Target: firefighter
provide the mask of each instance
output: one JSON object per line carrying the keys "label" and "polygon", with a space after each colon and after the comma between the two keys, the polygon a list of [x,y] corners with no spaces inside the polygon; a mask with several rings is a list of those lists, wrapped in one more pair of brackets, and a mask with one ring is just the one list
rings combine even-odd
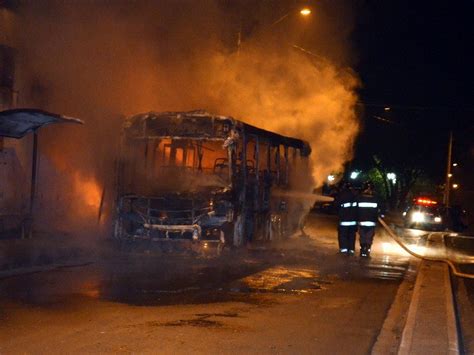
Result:
{"label": "firefighter", "polygon": [[360,257],[370,257],[371,247],[375,233],[375,229],[378,216],[379,205],[375,196],[372,183],[369,181],[363,184],[362,190],[357,199],[357,216],[359,231],[360,253]]}
{"label": "firefighter", "polygon": [[338,234],[339,250],[341,254],[345,254],[350,256],[354,255],[355,245],[355,240],[357,228],[357,218],[356,197],[352,189],[351,183],[345,180],[342,184],[341,189],[335,200],[335,205],[338,210],[339,219]]}

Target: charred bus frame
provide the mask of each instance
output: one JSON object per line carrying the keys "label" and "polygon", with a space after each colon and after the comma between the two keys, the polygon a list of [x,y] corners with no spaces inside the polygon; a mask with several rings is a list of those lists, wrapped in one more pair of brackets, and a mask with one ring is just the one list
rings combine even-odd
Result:
{"label": "charred bus frame", "polygon": [[[274,189],[289,189],[291,160],[301,159],[306,162],[311,150],[309,144],[302,140],[273,133],[226,116],[216,116],[203,111],[146,113],[129,117],[124,125],[117,176],[117,211],[114,226],[114,237],[119,240],[180,241],[206,246],[214,242],[220,247],[226,244],[238,246],[257,238],[272,239],[289,231],[281,222],[287,201],[271,196]],[[192,185],[189,191],[156,191],[139,194],[132,187],[134,178],[143,168],[145,175],[156,170],[155,162],[166,157],[174,163],[178,161],[182,171],[177,176],[203,174],[219,175],[226,183],[201,189]],[[140,186],[160,183],[159,179],[153,178]],[[212,151],[211,163],[203,157]],[[212,150],[206,144],[221,147]],[[141,158],[144,164],[139,167]]]}

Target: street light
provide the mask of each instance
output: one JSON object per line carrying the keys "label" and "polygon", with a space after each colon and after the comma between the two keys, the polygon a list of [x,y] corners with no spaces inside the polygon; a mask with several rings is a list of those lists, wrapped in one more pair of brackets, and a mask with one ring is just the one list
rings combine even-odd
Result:
{"label": "street light", "polygon": [[311,14],[311,10],[308,8],[303,8],[302,10],[301,8],[300,14],[304,16],[307,16]]}
{"label": "street light", "polygon": [[[309,8],[305,7],[301,9],[300,8],[299,14],[304,17],[308,17],[312,12]],[[279,23],[285,19],[289,16],[295,12],[293,11],[291,11],[281,17],[270,25],[271,26],[273,26]]]}
{"label": "street light", "polygon": [[[242,20],[241,18],[240,25],[240,26],[237,38],[237,54],[241,53],[240,52],[240,48],[243,40],[242,39]],[[291,15],[295,13],[295,9],[293,9],[269,25],[268,27],[272,27],[277,24],[279,23]],[[298,13],[303,17],[308,17],[312,13],[311,9],[307,7],[304,7],[300,9]]]}
{"label": "street light", "polygon": [[396,174],[394,173],[387,173],[387,179],[392,181],[393,184],[396,184]]}
{"label": "street light", "polygon": [[459,187],[459,185],[455,183],[455,184],[452,185],[453,190],[454,189],[458,189]]}

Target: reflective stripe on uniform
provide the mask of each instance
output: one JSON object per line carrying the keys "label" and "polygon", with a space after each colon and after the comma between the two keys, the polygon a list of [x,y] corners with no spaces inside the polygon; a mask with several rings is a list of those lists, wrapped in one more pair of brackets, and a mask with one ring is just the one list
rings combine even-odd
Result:
{"label": "reflective stripe on uniform", "polygon": [[358,223],[360,224],[358,225],[363,226],[376,226],[376,223],[371,221],[363,221]]}
{"label": "reflective stripe on uniform", "polygon": [[377,203],[371,202],[359,202],[358,205],[359,207],[366,208],[377,208]]}
{"label": "reflective stripe on uniform", "polygon": [[344,221],[340,222],[340,225],[343,226],[353,226],[357,224],[357,222],[355,221]]}
{"label": "reflective stripe on uniform", "polygon": [[357,202],[353,202],[352,205],[353,207],[357,206]]}
{"label": "reflective stripe on uniform", "polygon": [[342,206],[340,207],[346,208],[351,206],[351,203],[345,203],[340,205]]}

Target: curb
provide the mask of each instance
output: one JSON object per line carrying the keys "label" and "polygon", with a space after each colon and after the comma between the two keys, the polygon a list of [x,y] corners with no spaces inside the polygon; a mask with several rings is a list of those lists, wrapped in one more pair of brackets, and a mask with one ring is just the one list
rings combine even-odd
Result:
{"label": "curb", "polygon": [[402,355],[409,354],[424,354],[428,353],[451,354],[460,354],[459,343],[456,320],[454,302],[452,294],[452,288],[448,265],[441,263],[422,261],[416,281],[412,299],[409,307],[407,319],[403,332],[398,353]]}
{"label": "curb", "polygon": [[408,310],[413,294],[413,287],[421,262],[415,258],[411,260],[409,268],[407,271],[414,272],[414,275],[404,278],[398,289],[394,299],[388,311],[380,332],[372,348],[371,353],[375,355],[397,354],[400,344],[400,339],[403,327],[406,322]]}

